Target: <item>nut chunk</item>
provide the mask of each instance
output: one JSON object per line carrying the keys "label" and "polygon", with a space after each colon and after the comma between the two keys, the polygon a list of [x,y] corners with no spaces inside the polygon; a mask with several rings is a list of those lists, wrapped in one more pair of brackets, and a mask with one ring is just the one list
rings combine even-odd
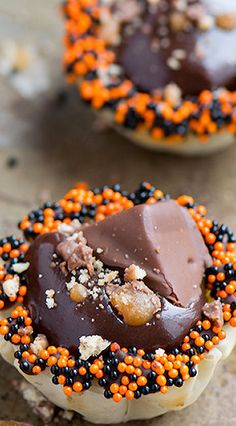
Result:
{"label": "nut chunk", "polygon": [[139,326],[144,325],[151,320],[153,316],[161,310],[161,305],[160,298],[152,291],[141,281],[134,281],[121,286],[111,286],[107,289],[110,294],[110,300],[113,307],[115,307],[120,315],[123,316],[125,323],[131,326]]}
{"label": "nut chunk", "polygon": [[221,328],[222,328],[223,324],[224,324],[222,308],[221,302],[218,300],[217,300],[210,303],[205,303],[202,310],[204,315],[210,320],[212,321],[214,326]]}
{"label": "nut chunk", "polygon": [[85,267],[87,268],[91,277],[94,273],[94,269],[92,264],[93,256],[92,258],[93,251],[91,247],[87,246],[87,242],[82,233],[83,232],[79,232],[76,238],[70,237],[59,243],[57,247],[57,251],[64,260],[69,271],[71,271],[78,268]]}

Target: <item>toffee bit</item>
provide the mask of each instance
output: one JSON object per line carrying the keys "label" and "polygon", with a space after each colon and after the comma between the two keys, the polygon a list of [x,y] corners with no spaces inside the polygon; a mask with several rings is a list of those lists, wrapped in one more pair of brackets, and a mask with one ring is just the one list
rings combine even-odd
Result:
{"label": "toffee bit", "polygon": [[122,316],[126,324],[133,326],[140,326],[145,324],[151,320],[155,314],[157,314],[161,309],[161,305],[160,298],[152,291],[141,281],[134,281],[121,286],[114,286],[109,288],[110,297],[110,301],[113,307],[117,309],[118,313]]}
{"label": "toffee bit", "polygon": [[222,29],[227,30],[232,30],[236,28],[236,13],[234,13],[230,12],[232,13],[227,13],[219,15],[216,18],[216,25]]}
{"label": "toffee bit", "polygon": [[88,291],[84,285],[77,283],[71,288],[70,293],[70,297],[72,301],[76,303],[80,303],[84,302],[88,295]]}

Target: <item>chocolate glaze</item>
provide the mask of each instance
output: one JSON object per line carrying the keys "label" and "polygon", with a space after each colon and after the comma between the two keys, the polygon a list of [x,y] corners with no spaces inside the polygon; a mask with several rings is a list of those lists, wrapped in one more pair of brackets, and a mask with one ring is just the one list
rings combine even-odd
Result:
{"label": "chocolate glaze", "polygon": [[[159,37],[163,27],[163,16],[168,17],[173,9],[172,1],[161,0],[156,7],[152,7],[152,13],[143,0],[138,0],[145,4],[142,19],[142,23],[131,36],[126,34],[126,24],[123,28],[121,45],[116,50],[117,62],[123,66],[125,75],[135,83],[139,90],[149,92],[158,88],[163,88],[171,82],[176,83],[182,90],[183,95],[192,95],[199,94],[202,90],[223,87],[234,90],[236,86],[236,29],[230,30],[223,30],[215,26],[207,31],[200,31],[194,26],[188,31],[173,32],[170,28],[165,37]],[[236,2],[231,0],[218,0],[217,5],[211,0],[202,0],[191,3],[203,5],[207,12],[215,6],[217,14],[236,12]],[[166,64],[175,49],[180,49],[186,51],[186,58],[180,61],[181,65],[179,70],[172,69]],[[155,51],[151,47],[154,39],[164,39],[168,39],[170,43],[167,48],[162,47]],[[150,32],[146,35],[142,29],[150,25]],[[165,10],[162,4],[166,5]]]}
{"label": "chocolate glaze", "polygon": [[[163,277],[152,276],[150,267],[146,267],[148,274],[146,284],[151,286],[162,295],[162,311],[158,320],[155,316],[149,326],[130,327],[114,312],[104,291],[102,296],[105,309],[101,310],[97,307],[101,301],[92,301],[87,298],[83,305],[77,306],[71,301],[64,283],[70,279],[61,272],[59,267],[51,268],[52,255],[56,252],[57,245],[66,237],[58,233],[45,234],[37,237],[27,253],[26,260],[30,262],[30,267],[26,273],[26,277],[29,287],[25,305],[29,308],[35,331],[45,334],[51,344],[65,346],[74,352],[79,343],[79,338],[84,335],[99,335],[111,341],[118,341],[121,345],[142,347],[147,351],[153,351],[159,347],[168,350],[179,344],[182,338],[193,324],[200,318],[202,307],[205,301],[201,288],[203,279],[204,267],[211,262],[206,253],[204,244],[192,220],[184,209],[179,207],[172,201],[167,201],[154,206],[140,206],[112,217],[97,226],[93,225],[84,230],[90,240],[93,231],[95,236],[101,236],[98,246],[103,246],[104,241],[108,246],[108,254],[112,252],[111,242],[113,238],[110,232],[115,223],[124,223],[122,217],[130,219],[126,224],[126,229],[130,233],[117,234],[117,242],[124,248],[123,242],[127,243],[126,251],[133,247],[133,237],[135,242],[140,234],[140,230],[135,227],[137,211],[143,213],[138,220],[142,237],[151,238],[151,242],[142,241],[143,248],[150,250],[156,241],[151,233],[155,215],[158,220],[158,228],[157,235],[162,246],[163,253],[157,263],[167,274],[167,264],[171,270],[174,266],[178,278],[175,282],[174,291],[183,304],[189,304],[184,308],[175,305],[165,298],[170,292],[168,284],[162,287]],[[57,307],[50,309],[46,306],[46,296],[44,292],[49,289],[54,289]],[[193,276],[198,276],[197,291],[193,290],[193,283],[189,274],[183,271],[188,264],[193,270]],[[187,243],[194,262],[182,264],[183,258],[187,253],[184,243]],[[182,283],[188,297],[181,291],[179,279],[182,272]],[[175,274],[170,272],[168,276],[173,285]],[[201,274],[197,272],[193,266],[195,262],[201,270]],[[151,266],[157,256],[151,255]],[[138,256],[134,259],[142,261],[142,257]],[[174,235],[174,242],[181,241],[179,244],[171,242]],[[173,247],[177,247],[175,254]],[[152,253],[147,252],[147,257]],[[107,258],[109,266],[109,255]],[[173,259],[174,254],[177,260]],[[168,258],[163,254],[168,254]]]}
{"label": "chocolate glaze", "polygon": [[106,265],[124,270],[133,263],[146,270],[147,276],[144,280],[149,288],[176,304],[185,307],[199,298],[202,291],[200,285],[202,281],[205,268],[211,265],[211,259],[201,235],[186,208],[180,207],[173,199],[152,205],[144,204],[133,208],[116,215],[108,217],[104,222],[94,223],[84,228],[84,233],[89,245],[95,250],[98,246],[104,251],[97,255]]}

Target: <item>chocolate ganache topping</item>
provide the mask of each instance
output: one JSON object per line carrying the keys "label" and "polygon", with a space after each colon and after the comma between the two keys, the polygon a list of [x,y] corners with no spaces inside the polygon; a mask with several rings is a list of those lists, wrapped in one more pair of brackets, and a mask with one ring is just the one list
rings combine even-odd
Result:
{"label": "chocolate ganache topping", "polygon": [[[134,346],[142,348],[147,351],[155,351],[158,347],[167,350],[179,344],[189,329],[201,316],[201,311],[205,301],[203,289],[205,268],[211,266],[211,259],[203,240],[188,210],[169,199],[153,205],[143,204],[109,217],[102,222],[83,225],[81,228],[89,246],[94,250],[94,255],[110,271],[119,271],[120,286],[124,286],[124,270],[132,264],[141,267],[146,273],[142,286],[147,286],[161,300],[161,311],[146,324],[137,326],[128,325],[111,304],[106,285],[102,286],[98,297],[94,298],[88,297],[78,305],[70,298],[67,284],[75,272],[75,279],[80,271],[64,272],[60,266],[63,259],[58,254],[57,246],[68,237],[58,232],[38,236],[32,244],[27,254],[27,260],[31,263],[26,275],[29,287],[26,303],[31,315],[36,332],[44,333],[51,344],[65,346],[75,352],[81,336],[98,335],[110,341],[116,341],[127,347]],[[47,290],[53,290],[54,304],[50,310],[46,302]],[[95,267],[94,283],[98,279]],[[59,261],[55,262],[56,257]]]}
{"label": "chocolate ganache topping", "polygon": [[138,20],[133,18],[133,22],[124,19],[121,32],[121,42],[115,49],[117,56],[117,62],[123,67],[125,75],[135,83],[139,90],[149,92],[155,89],[163,89],[170,83],[175,83],[181,90],[183,95],[195,95],[206,89],[213,90],[219,87],[225,87],[231,90],[236,88],[236,2],[232,0],[186,0],[182,1],[162,0],[155,1],[143,0],[135,0],[140,8],[141,14]]}

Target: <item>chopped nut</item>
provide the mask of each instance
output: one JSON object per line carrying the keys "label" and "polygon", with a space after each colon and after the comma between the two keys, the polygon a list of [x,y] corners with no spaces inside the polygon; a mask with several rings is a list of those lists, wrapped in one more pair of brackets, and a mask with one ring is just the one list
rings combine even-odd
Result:
{"label": "chopped nut", "polygon": [[70,258],[77,246],[78,245],[74,239],[68,238],[58,244],[57,247],[57,251],[62,258],[67,262],[69,258]]}
{"label": "chopped nut", "polygon": [[147,275],[145,271],[145,270],[134,264],[132,264],[127,268],[125,269],[124,278],[125,282],[130,282],[138,280],[143,280],[143,278]]}
{"label": "chopped nut", "polygon": [[216,18],[216,25],[221,28],[227,30],[234,30],[232,29],[236,28],[236,13],[230,12],[232,13],[227,13],[219,15]]}
{"label": "chopped nut", "polygon": [[110,286],[109,291],[110,295],[110,299],[112,306],[118,310],[119,314],[123,316],[125,323],[132,326],[140,326],[145,324],[152,319],[153,316],[161,310],[161,303],[159,297],[151,290],[141,281],[135,281],[131,283],[128,283],[122,286]]}
{"label": "chopped nut", "polygon": [[72,235],[81,228],[81,224],[79,220],[78,219],[74,219],[69,225],[65,223],[60,224],[58,228],[58,232],[59,232],[65,235],[70,236]]}
{"label": "chopped nut", "polygon": [[70,281],[68,282],[66,282],[66,286],[68,291],[72,291],[71,290],[76,283],[76,280],[74,276],[72,276]]}
{"label": "chopped nut", "polygon": [[70,292],[70,297],[73,302],[77,303],[81,303],[86,299],[88,295],[88,291],[85,286],[81,285],[83,284],[76,283],[72,288]]}
{"label": "chopped nut", "polygon": [[185,30],[188,23],[185,14],[177,12],[173,12],[170,16],[170,25],[171,29],[175,32],[177,32]]}
{"label": "chopped nut", "polygon": [[30,345],[31,350],[32,350],[35,355],[40,356],[40,353],[41,351],[46,349],[49,345],[48,341],[45,335],[41,334],[39,334]]}
{"label": "chopped nut", "polygon": [[204,315],[211,321],[212,321],[214,326],[221,328],[223,327],[224,322],[223,317],[222,306],[220,301],[218,300],[208,303],[205,303],[202,310]]}
{"label": "chopped nut", "polygon": [[118,273],[118,271],[112,271],[108,273],[107,273],[101,277],[98,281],[98,285],[100,286],[104,286],[103,285],[111,283],[116,277],[117,279]]}
{"label": "chopped nut", "polygon": [[46,297],[46,304],[48,308],[48,309],[52,309],[56,307],[58,305],[55,302],[54,298],[55,292],[53,289],[50,289],[45,291]]}
{"label": "chopped nut", "polygon": [[21,336],[25,336],[32,335],[33,333],[33,328],[30,326],[26,326],[28,327],[20,328],[19,327],[18,334]]}
{"label": "chopped nut", "polygon": [[120,35],[120,23],[115,20],[111,18],[111,14],[108,12],[104,12],[101,17],[102,21],[102,25],[100,26],[99,33],[99,37],[104,40],[106,44],[110,45],[114,45],[114,46],[119,44],[121,40]]}
{"label": "chopped nut", "polygon": [[73,236],[66,239],[60,243],[59,243],[57,247],[57,251],[67,264],[68,271],[72,271],[76,269],[82,267],[86,267],[88,270],[91,277],[94,273],[94,268],[92,263],[93,259],[92,255],[93,251],[90,247],[87,246],[87,242],[81,231]]}
{"label": "chopped nut", "polygon": [[15,298],[18,292],[20,285],[19,277],[17,276],[12,277],[14,278],[4,281],[2,285],[4,293],[10,298]]}
{"label": "chopped nut", "polygon": [[14,264],[12,268],[13,268],[14,272],[19,273],[19,274],[26,271],[29,267],[30,266],[29,262],[26,262],[22,263],[18,263]]}
{"label": "chopped nut", "polygon": [[48,298],[49,297],[50,298],[54,296],[55,295],[55,291],[52,289],[48,289],[50,290],[46,290],[46,292],[45,292]]}
{"label": "chopped nut", "polygon": [[78,243],[76,247],[72,254],[69,258],[67,263],[69,271],[85,266],[89,269],[92,276],[94,272],[93,267],[91,263],[93,250],[89,247],[83,244],[84,243]]}
{"label": "chopped nut", "polygon": [[100,260],[96,260],[94,257],[93,264],[93,265],[95,269],[97,272],[101,272],[103,268],[103,264]]}
{"label": "chopped nut", "polygon": [[93,356],[96,356],[100,355],[102,351],[106,349],[109,345],[110,343],[109,341],[104,339],[100,336],[96,335],[93,335],[89,336],[82,336],[80,339],[80,343],[79,350],[81,354],[81,358],[86,361],[89,357]]}
{"label": "chopped nut", "polygon": [[213,16],[209,15],[203,15],[198,21],[198,28],[202,31],[207,31],[211,29],[214,25],[215,24],[215,20]]}
{"label": "chopped nut", "polygon": [[183,49],[174,49],[172,52],[172,56],[176,58],[178,60],[183,60],[185,59],[187,55],[185,50]]}
{"label": "chopped nut", "polygon": [[172,56],[167,59],[167,63],[168,67],[172,69],[172,70],[176,70],[176,71],[180,69],[181,67],[181,63],[174,57]]}
{"label": "chopped nut", "polygon": [[88,272],[88,270],[86,269],[81,269],[80,272],[79,281],[81,284],[85,284],[88,283],[88,282],[90,278]]}
{"label": "chopped nut", "polygon": [[169,83],[165,88],[163,93],[164,97],[164,99],[168,102],[173,106],[177,106],[180,102],[181,101],[182,93],[181,89],[176,84],[172,83]]}
{"label": "chopped nut", "polygon": [[65,262],[61,262],[59,265],[59,267],[61,271],[64,275],[68,275],[68,271],[66,266],[66,262],[64,261]]}

